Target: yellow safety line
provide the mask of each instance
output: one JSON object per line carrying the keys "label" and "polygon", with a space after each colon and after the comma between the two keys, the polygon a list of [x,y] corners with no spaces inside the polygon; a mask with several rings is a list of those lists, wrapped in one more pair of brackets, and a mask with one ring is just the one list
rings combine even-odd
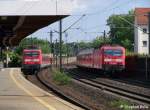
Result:
{"label": "yellow safety line", "polygon": [[46,102],[41,99],[40,98],[33,95],[33,94],[20,84],[19,83],[15,78],[13,74],[14,74],[12,69],[11,68],[10,75],[11,77],[18,87],[24,91],[33,98],[40,103],[50,110],[55,110],[57,109],[53,107]]}

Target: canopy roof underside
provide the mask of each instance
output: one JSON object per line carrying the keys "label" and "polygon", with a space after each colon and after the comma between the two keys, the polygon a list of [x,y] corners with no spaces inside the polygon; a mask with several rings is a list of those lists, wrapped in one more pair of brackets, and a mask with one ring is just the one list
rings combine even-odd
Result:
{"label": "canopy roof underside", "polygon": [[52,15],[48,16],[48,15],[43,16],[39,15],[41,16],[0,16],[0,46],[10,46],[8,45],[14,46],[18,45],[21,40],[27,36],[33,33],[39,29],[40,29],[49,25],[67,16],[68,15],[54,15],[56,16]]}

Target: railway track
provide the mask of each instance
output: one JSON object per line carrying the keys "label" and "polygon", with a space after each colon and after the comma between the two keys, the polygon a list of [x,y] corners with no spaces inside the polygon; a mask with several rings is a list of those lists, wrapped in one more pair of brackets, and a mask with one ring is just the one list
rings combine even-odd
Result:
{"label": "railway track", "polygon": [[126,99],[137,103],[150,106],[150,96],[144,94],[140,94],[135,91],[129,91],[125,89],[119,87],[113,86],[109,84],[99,81],[96,81],[92,79],[82,76],[79,73],[79,71],[68,70],[64,70],[69,74],[71,73],[71,74],[75,80],[79,81],[86,84],[97,88],[106,92],[108,92],[112,94]]}
{"label": "railway track", "polygon": [[86,110],[91,110],[91,108],[86,105],[82,104],[76,100],[71,97],[68,96],[62,92],[57,88],[53,86],[47,82],[46,81],[44,77],[43,75],[42,77],[42,71],[39,72],[34,75],[27,75],[25,76],[26,78],[27,79],[38,86],[46,91],[58,96],[59,97],[67,101],[80,107]]}
{"label": "railway track", "polygon": [[[91,72],[91,73],[88,71],[84,71],[83,70],[84,74],[82,74],[83,75],[79,77],[84,77],[84,79],[87,78],[85,79],[89,78],[87,79],[93,79],[94,81],[102,83],[113,86],[117,88],[119,87],[119,89],[121,88],[132,92],[133,91],[134,91],[139,94],[146,94],[149,98],[150,96],[150,82],[146,81],[137,81],[137,78],[136,80],[134,79],[118,78],[105,77],[107,76],[103,75],[104,76],[98,74],[103,74],[99,72],[100,73]],[[79,72],[81,75],[81,71]]]}
{"label": "railway track", "polygon": [[120,79],[113,79],[114,81],[118,81],[124,83],[130,84],[142,87],[150,89],[150,81],[140,81],[136,79],[122,79],[124,80]]}

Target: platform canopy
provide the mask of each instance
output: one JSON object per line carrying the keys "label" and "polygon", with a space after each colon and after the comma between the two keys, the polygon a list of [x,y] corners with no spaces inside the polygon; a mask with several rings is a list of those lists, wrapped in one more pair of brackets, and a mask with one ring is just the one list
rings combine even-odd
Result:
{"label": "platform canopy", "polygon": [[0,0],[0,46],[14,46],[18,45],[21,40],[31,34],[38,30],[51,24],[65,17],[69,16],[75,7],[74,8],[74,4],[73,0]]}

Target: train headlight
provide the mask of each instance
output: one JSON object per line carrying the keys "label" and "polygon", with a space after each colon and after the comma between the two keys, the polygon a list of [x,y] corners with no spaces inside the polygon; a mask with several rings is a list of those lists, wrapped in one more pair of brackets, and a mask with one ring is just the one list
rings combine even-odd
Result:
{"label": "train headlight", "polygon": [[124,60],[122,59],[116,59],[116,62],[122,62]]}
{"label": "train headlight", "polygon": [[111,59],[104,59],[105,62],[111,62],[113,60]]}
{"label": "train headlight", "polygon": [[32,59],[26,59],[23,61],[28,62],[32,61],[30,60]]}
{"label": "train headlight", "polygon": [[35,62],[39,62],[41,60],[37,59],[34,59],[31,61]]}
{"label": "train headlight", "polygon": [[25,62],[39,62],[41,60],[37,59],[25,59]]}

